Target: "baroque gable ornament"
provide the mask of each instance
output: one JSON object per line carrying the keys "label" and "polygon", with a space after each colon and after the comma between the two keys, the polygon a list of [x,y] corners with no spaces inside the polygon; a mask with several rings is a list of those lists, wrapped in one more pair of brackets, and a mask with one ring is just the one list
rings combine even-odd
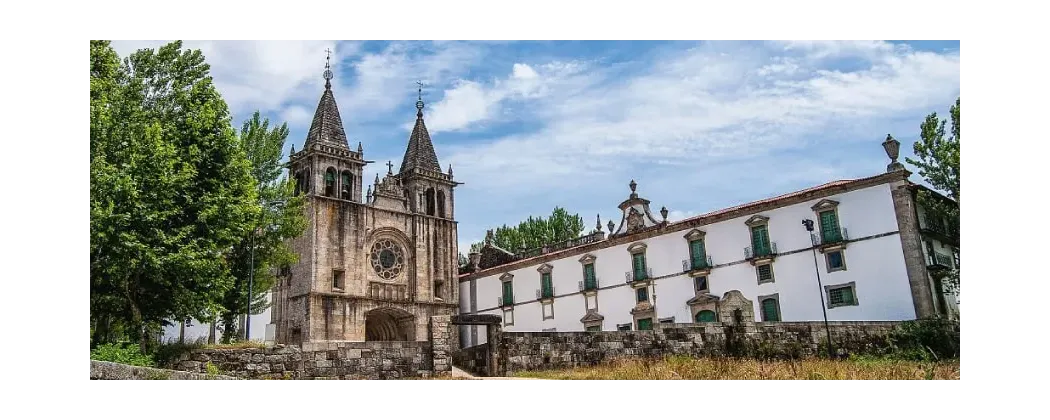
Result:
{"label": "baroque gable ornament", "polygon": [[626,232],[630,233],[631,232],[637,231],[645,227],[642,214],[636,209],[632,207],[627,217],[626,226]]}
{"label": "baroque gable ornament", "polygon": [[836,208],[839,202],[829,199],[822,199],[813,206],[812,205],[812,210],[817,211]]}

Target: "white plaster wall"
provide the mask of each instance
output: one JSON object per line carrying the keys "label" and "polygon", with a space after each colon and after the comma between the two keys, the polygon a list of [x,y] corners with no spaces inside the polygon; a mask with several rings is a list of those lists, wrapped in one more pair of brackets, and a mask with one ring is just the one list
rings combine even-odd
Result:
{"label": "white plaster wall", "polygon": [[[713,269],[708,278],[711,293],[719,297],[729,290],[737,290],[754,302],[756,318],[760,319],[758,296],[779,294],[782,321],[822,321],[821,300],[824,290],[817,283],[810,236],[801,223],[803,219],[814,220],[819,231],[819,218],[811,207],[822,199],[817,199],[757,214],[768,217],[769,240],[776,243],[780,254],[773,264],[774,282],[758,285],[754,266],[744,260],[744,248],[750,246],[750,231],[744,222],[754,214],[700,227],[706,233],[705,248],[715,265],[731,264]],[[828,320],[912,320],[915,314],[902,251],[889,185],[880,185],[829,197],[837,202],[840,226],[846,228],[851,240],[884,234],[888,235],[849,243],[844,253],[846,271],[827,273],[823,254],[816,253],[822,284],[830,285],[855,282],[859,306],[839,307],[827,311]],[[514,325],[505,329],[509,331],[538,331],[555,326],[558,331],[583,331],[583,325],[578,321],[585,313],[584,300],[577,287],[583,277],[580,253],[550,262],[555,290],[555,319],[543,321],[534,293],[540,286],[539,263],[512,271],[516,301]],[[682,261],[688,258],[687,229],[645,240],[647,265],[656,279],[656,318],[675,316],[675,322],[692,322],[690,308],[684,303],[694,296],[693,279],[682,273]],[[618,246],[592,251],[599,284],[598,310],[605,318],[602,330],[615,330],[617,324],[633,323],[630,311],[636,304],[634,290],[626,285],[625,273],[631,271],[630,242]],[[495,305],[501,292],[499,272],[477,280],[478,308],[480,313],[503,314]],[[469,306],[464,306],[461,312],[469,312]]]}

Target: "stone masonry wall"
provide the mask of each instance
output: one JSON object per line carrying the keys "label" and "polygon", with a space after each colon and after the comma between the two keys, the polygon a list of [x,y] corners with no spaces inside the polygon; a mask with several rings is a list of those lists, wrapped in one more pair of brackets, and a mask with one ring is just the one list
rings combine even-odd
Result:
{"label": "stone masonry wall", "polygon": [[450,316],[434,316],[430,320],[428,341],[349,342],[305,343],[300,347],[279,345],[265,348],[231,349],[196,349],[182,355],[175,364],[176,369],[187,372],[207,373],[209,363],[225,375],[254,379],[393,379],[407,377],[425,377],[450,375],[454,335]]}
{"label": "stone masonry wall", "polygon": [[[775,357],[798,357],[816,354],[827,340],[823,322],[760,322],[731,325],[718,323],[661,325],[654,331],[554,332],[504,332],[501,348],[506,358],[506,370],[508,375],[518,371],[557,369],[596,365],[602,362],[620,358],[639,357],[660,357],[678,355],[698,357],[735,355]],[[897,322],[828,322],[834,347],[849,352],[856,352],[875,346],[883,346],[887,336]]]}
{"label": "stone masonry wall", "polygon": [[487,357],[489,350],[489,343],[482,344],[462,349],[453,353],[453,364],[458,367],[476,376],[490,376],[487,371]]}
{"label": "stone masonry wall", "polygon": [[431,354],[431,344],[425,342],[347,342],[314,344],[306,351],[297,347],[279,345],[268,348],[228,349],[197,349],[182,355],[175,366],[178,370],[206,374],[208,363],[212,364],[224,375],[253,379],[394,379],[404,377],[428,377],[432,375]]}

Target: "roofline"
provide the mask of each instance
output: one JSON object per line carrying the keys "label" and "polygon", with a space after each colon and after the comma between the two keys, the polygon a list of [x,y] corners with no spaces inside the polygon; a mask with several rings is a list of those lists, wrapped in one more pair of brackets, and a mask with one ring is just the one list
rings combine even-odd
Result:
{"label": "roofline", "polygon": [[608,238],[602,241],[559,250],[533,257],[515,261],[458,276],[461,282],[487,276],[496,273],[509,271],[562,258],[566,256],[579,254],[694,228],[744,216],[833,195],[898,181],[906,181],[911,172],[905,170],[885,173],[865,178],[835,181],[777,196],[711,212],[672,223],[661,225],[642,231]]}
{"label": "roofline", "polygon": [[909,182],[909,188],[916,190],[924,190],[929,192],[936,197],[942,200],[957,203],[956,200],[953,199],[936,190],[935,190],[924,185],[912,182]]}

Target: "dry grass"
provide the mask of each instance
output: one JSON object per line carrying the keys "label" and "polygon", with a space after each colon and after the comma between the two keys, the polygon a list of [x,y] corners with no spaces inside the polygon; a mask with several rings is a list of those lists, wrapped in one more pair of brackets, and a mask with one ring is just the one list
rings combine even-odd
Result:
{"label": "dry grass", "polygon": [[853,379],[895,380],[916,379],[941,379],[960,380],[960,366],[958,360],[948,362],[928,363],[888,360],[829,360],[813,359],[793,361],[770,361],[676,357],[661,360],[621,360],[594,367],[546,371],[521,372],[515,376],[544,379],[609,380],[661,380],[676,379],[695,380],[718,379],[740,380],[757,379],[784,379],[789,380],[810,379],[848,380]]}

